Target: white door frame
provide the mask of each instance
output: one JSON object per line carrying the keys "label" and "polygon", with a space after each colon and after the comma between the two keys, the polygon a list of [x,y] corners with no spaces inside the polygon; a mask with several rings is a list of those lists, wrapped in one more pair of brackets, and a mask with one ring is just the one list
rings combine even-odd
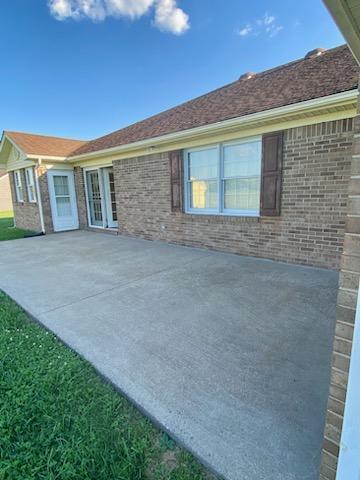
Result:
{"label": "white door frame", "polygon": [[[76,194],[75,189],[74,174],[74,170],[64,170],[58,169],[54,170],[48,170],[47,175],[49,194],[52,217],[53,228],[55,232],[65,231],[78,229],[79,225]],[[72,213],[71,218],[69,215],[67,224],[61,225],[61,222],[59,225],[59,218],[61,218],[57,216],[57,207],[55,191],[53,179],[54,176],[66,176],[68,179],[69,194],[70,202]]]}
{"label": "white door frame", "polygon": [[[103,194],[102,187],[102,183],[100,180],[100,172],[98,167],[88,167],[83,169],[84,181],[85,194],[86,202],[86,207],[88,222],[89,227],[94,228],[104,229],[105,227],[105,222],[103,213],[104,209]],[[97,172],[99,176],[99,185],[101,201],[102,219],[102,225],[93,225],[91,221],[91,216],[89,199],[88,186],[87,172],[89,172],[90,171],[97,171]]]}
{"label": "white door frame", "polygon": [[[106,192],[104,186],[104,175],[105,169],[109,168],[113,168],[112,163],[104,165],[87,167],[83,168],[84,183],[86,203],[87,216],[88,220],[88,225],[92,228],[104,229],[109,228],[117,228],[117,223],[111,226],[107,224],[113,222],[108,222],[108,211],[105,198]],[[90,171],[97,171],[99,176],[99,184],[101,200],[102,218],[102,225],[92,225],[91,221],[91,217],[89,201],[88,189],[87,172]],[[111,210],[111,204],[110,207]]]}
{"label": "white door frame", "polygon": [[353,339],[346,399],[343,424],[340,445],[339,460],[337,470],[336,480],[341,480],[360,479],[360,324],[360,295],[358,295]]}
{"label": "white door frame", "polygon": [[110,185],[109,168],[111,167],[105,167],[101,169],[103,170],[102,171],[104,186],[104,199],[106,199],[105,204],[105,208],[107,220],[107,226],[110,228],[115,228],[118,226],[118,222],[113,220],[112,201],[111,196]]}

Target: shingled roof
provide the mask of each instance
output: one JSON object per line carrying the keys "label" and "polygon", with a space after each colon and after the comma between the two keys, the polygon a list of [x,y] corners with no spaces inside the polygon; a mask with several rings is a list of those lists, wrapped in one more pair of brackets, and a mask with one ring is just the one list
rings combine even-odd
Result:
{"label": "shingled roof", "polygon": [[65,138],[39,135],[20,132],[6,131],[3,133],[8,137],[26,154],[31,155],[39,155],[61,157],[67,157],[75,150],[88,142],[84,141]]}
{"label": "shingled roof", "polygon": [[122,129],[88,142],[73,152],[70,156],[89,153],[181,131],[255,113],[326,96],[354,89],[358,87],[359,68],[347,46],[343,45],[326,51],[320,55],[313,55],[254,75],[249,78],[242,78],[230,84],[192,100]]}

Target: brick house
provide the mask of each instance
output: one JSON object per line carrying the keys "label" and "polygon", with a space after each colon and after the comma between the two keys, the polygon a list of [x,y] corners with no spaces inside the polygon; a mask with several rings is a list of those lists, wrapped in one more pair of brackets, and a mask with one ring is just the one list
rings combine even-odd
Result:
{"label": "brick house", "polygon": [[307,54],[305,58],[258,74],[245,74],[231,84],[155,116],[101,138],[87,142],[4,131],[1,145],[0,162],[5,163],[10,174],[16,225],[45,233],[81,228],[104,229],[117,233],[285,261],[331,268],[339,268],[343,244],[347,197],[357,100],[358,67],[347,47],[343,46],[328,51],[316,50]]}
{"label": "brick house", "polygon": [[335,478],[347,379],[342,375],[350,354],[356,297],[351,253],[357,241],[351,235],[358,232],[357,218],[346,217],[355,204],[359,188],[351,177],[359,174],[357,141],[360,131],[358,112],[358,88],[359,66],[346,45],[329,50],[315,49],[301,59],[260,73],[245,73],[236,81],[226,86],[130,126],[89,142],[5,131],[0,144],[0,163],[9,171],[16,225],[48,233],[82,228],[200,247],[282,261],[342,270],[336,339],[338,351],[334,358],[322,469],[323,478]]}

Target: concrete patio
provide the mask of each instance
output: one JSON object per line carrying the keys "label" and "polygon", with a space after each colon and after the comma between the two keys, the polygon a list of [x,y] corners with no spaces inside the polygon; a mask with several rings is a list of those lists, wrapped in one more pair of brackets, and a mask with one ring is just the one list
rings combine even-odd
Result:
{"label": "concrete patio", "polygon": [[327,397],[338,276],[335,272],[116,236],[79,231],[0,243],[0,287],[36,318],[87,359],[145,412],[214,471],[230,480],[317,480]]}

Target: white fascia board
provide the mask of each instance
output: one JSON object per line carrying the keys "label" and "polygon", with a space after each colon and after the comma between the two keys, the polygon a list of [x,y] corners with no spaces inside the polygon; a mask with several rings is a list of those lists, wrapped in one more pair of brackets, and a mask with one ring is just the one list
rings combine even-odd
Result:
{"label": "white fascia board", "polygon": [[29,159],[35,159],[35,160],[39,159],[43,161],[55,161],[62,162],[66,161],[66,157],[61,156],[56,156],[40,155],[30,154],[26,156]]}
{"label": "white fascia board", "polygon": [[173,133],[147,139],[115,147],[95,151],[66,158],[66,162],[74,162],[84,159],[89,159],[93,157],[114,154],[143,147],[152,146],[177,140],[189,136],[215,132],[221,129],[234,127],[258,121],[269,120],[284,115],[305,113],[316,108],[324,108],[332,106],[339,102],[355,100],[359,93],[357,89],[344,92],[293,104],[235,118]]}
{"label": "white fascia board", "polygon": [[[4,132],[2,143],[1,141],[2,145],[6,138],[23,156],[27,157],[27,154],[5,133]],[[1,152],[1,148],[0,150]],[[2,146],[1,147],[2,149]]]}

